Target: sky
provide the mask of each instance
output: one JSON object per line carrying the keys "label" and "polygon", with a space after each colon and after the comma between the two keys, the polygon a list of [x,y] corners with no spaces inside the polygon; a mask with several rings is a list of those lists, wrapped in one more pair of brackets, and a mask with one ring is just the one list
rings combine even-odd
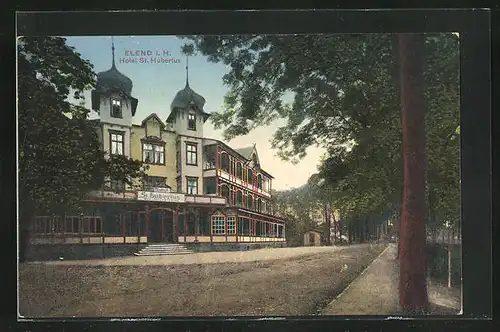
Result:
{"label": "sky", "polygon": [[[132,96],[139,100],[136,114],[132,123],[138,124],[151,113],[155,113],[164,121],[170,113],[170,105],[176,93],[185,86],[186,74],[186,57],[181,54],[181,46],[188,41],[173,36],[114,36],[116,66],[119,71],[131,79],[133,83]],[[283,119],[278,119],[269,126],[257,128],[244,136],[237,137],[226,143],[233,148],[240,148],[255,144],[262,168],[275,177],[273,181],[273,189],[282,190],[299,187],[306,183],[311,174],[316,172],[320,157],[324,152],[324,148],[310,147],[307,151],[307,155],[297,164],[285,161],[276,156],[277,151],[272,149],[270,141],[275,131],[284,123]],[[205,111],[209,113],[222,111],[224,96],[229,89],[222,82],[223,75],[229,71],[230,67],[223,64],[208,62],[204,56],[194,55],[189,58],[189,83],[191,88],[206,99]],[[73,46],[82,57],[94,65],[95,73],[108,70],[111,66],[112,60],[111,42],[113,38],[109,36],[65,37],[68,45]],[[204,137],[223,140],[223,129],[216,130],[209,119],[204,126]],[[137,51],[149,52],[161,55],[153,57],[165,59],[165,63],[141,63],[140,58],[150,59],[152,56],[130,56]],[[91,108],[90,92],[86,92],[86,108]],[[133,59],[137,62],[121,62],[120,59]],[[97,118],[97,114],[93,111],[89,118]]]}

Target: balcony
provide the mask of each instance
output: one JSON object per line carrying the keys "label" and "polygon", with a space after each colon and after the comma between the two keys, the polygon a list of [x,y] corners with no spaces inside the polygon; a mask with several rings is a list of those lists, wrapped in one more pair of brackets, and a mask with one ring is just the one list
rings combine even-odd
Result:
{"label": "balcony", "polygon": [[[250,191],[259,193],[260,194],[269,198],[271,197],[270,193],[267,191],[261,188],[257,188],[255,187],[251,184],[247,183],[240,179],[236,177],[231,175],[227,172],[220,169],[218,171],[217,169],[218,176],[228,181],[236,184]],[[204,173],[204,176],[209,176]],[[212,176],[215,176],[215,171],[214,169],[214,175]]]}

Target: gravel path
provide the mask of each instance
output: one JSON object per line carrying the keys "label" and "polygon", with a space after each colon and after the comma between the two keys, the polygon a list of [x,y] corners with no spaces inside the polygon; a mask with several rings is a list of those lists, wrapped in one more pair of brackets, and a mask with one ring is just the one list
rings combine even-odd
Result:
{"label": "gravel path", "polygon": [[[391,244],[362,272],[360,276],[353,281],[340,295],[321,311],[321,315],[396,315],[400,312],[399,305],[398,290],[399,268],[396,257],[397,249],[397,245]],[[430,305],[430,314],[440,315],[441,314],[455,314],[459,313],[461,306],[461,291],[455,288],[450,289],[429,280],[428,283],[428,294]]]}
{"label": "gravel path", "polygon": [[[335,252],[344,247],[328,246],[317,246],[315,247],[274,248],[268,248],[246,251],[214,252],[208,252],[188,254],[155,256],[135,256],[119,257],[104,259],[82,260],[55,261],[39,262],[29,262],[23,264],[66,265],[87,265],[91,266],[98,265],[110,266],[129,265],[167,265],[190,264],[227,263],[262,261],[280,259],[286,259],[301,256],[323,253]],[[364,245],[352,245],[351,248],[359,247]]]}

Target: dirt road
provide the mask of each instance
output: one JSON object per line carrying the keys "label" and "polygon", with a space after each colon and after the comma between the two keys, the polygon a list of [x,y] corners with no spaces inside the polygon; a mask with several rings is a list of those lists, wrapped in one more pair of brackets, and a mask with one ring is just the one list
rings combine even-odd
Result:
{"label": "dirt road", "polygon": [[303,254],[299,256],[283,258],[279,257],[279,249],[272,253],[274,260],[264,260],[207,264],[131,265],[110,265],[26,264],[20,265],[20,313],[26,317],[110,316],[270,316],[307,315],[315,313],[326,305],[338,294],[384,249],[386,245],[360,245],[349,247],[343,247],[324,252]]}

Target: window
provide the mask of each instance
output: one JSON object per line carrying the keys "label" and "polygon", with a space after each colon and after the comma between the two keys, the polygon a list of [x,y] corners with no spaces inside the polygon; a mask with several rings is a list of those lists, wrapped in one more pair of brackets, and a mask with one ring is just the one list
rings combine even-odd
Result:
{"label": "window", "polygon": [[248,169],[248,173],[247,178],[248,176],[247,182],[250,184],[254,183],[253,182],[253,173],[251,169]]}
{"label": "window", "polygon": [[196,115],[193,113],[189,113],[188,116],[188,129],[191,130],[196,130]]}
{"label": "window", "polygon": [[148,143],[143,143],[143,162],[151,164],[157,164],[164,165],[165,163],[165,155],[164,146],[156,144]]}
{"label": "window", "polygon": [[186,164],[189,165],[197,165],[197,145],[192,143],[187,143],[186,148]]}
{"label": "window", "polygon": [[198,194],[198,178],[194,177],[187,177],[187,193],[191,195],[194,195]]}
{"label": "window", "polygon": [[166,178],[165,177],[151,176],[146,176],[143,180],[143,185],[145,190],[150,190],[153,188],[167,188],[166,182]]}
{"label": "window", "polygon": [[227,153],[222,153],[221,156],[221,169],[227,172],[229,172],[229,157]]}
{"label": "window", "polygon": [[242,165],[239,161],[236,166],[236,174],[237,178],[242,179],[243,179],[243,172]]}
{"label": "window", "polygon": [[204,184],[204,193],[207,194],[216,194],[216,181],[214,177],[210,178],[205,178],[203,182]]}
{"label": "window", "polygon": [[253,197],[250,195],[248,195],[247,198],[247,208],[251,210],[255,209],[254,208],[254,206],[253,202],[254,204]]}
{"label": "window", "polygon": [[212,216],[212,234],[216,235],[219,234],[225,234],[225,217],[223,216]]}
{"label": "window", "polygon": [[230,203],[230,193],[229,189],[227,185],[222,185],[221,188],[221,195],[226,198],[227,203]]}
{"label": "window", "polygon": [[243,205],[243,195],[242,191],[237,191],[237,206],[238,206],[242,207]]}
{"label": "window", "polygon": [[120,99],[112,98],[111,101],[111,117],[118,118],[122,118],[122,106],[121,101]]}
{"label": "window", "polygon": [[229,217],[227,217],[227,234],[235,234],[236,232],[235,217],[233,216]]}
{"label": "window", "polygon": [[110,132],[111,150],[111,154],[118,155],[123,155],[124,147],[123,136],[125,135],[122,133],[114,132]]}

